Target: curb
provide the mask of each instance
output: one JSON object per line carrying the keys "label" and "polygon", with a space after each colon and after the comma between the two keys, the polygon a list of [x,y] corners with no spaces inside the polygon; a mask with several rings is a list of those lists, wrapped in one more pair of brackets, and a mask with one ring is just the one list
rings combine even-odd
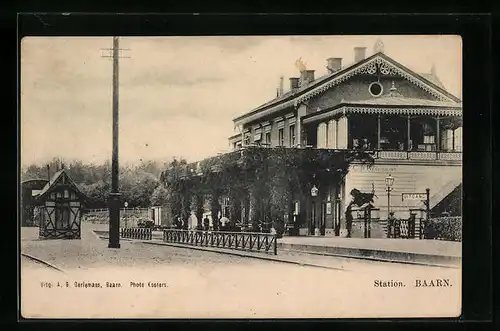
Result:
{"label": "curb", "polygon": [[316,264],[309,263],[305,263],[294,261],[275,258],[268,256],[264,256],[250,255],[238,252],[215,250],[197,246],[184,245],[172,243],[160,242],[142,241],[138,241],[135,243],[142,243],[151,245],[164,246],[168,246],[188,249],[192,249],[202,251],[217,253],[222,254],[232,255],[241,257],[252,258],[274,262],[287,263],[296,265],[314,267],[327,269],[339,271],[346,271],[345,269]]}
{"label": "curb", "polygon": [[21,253],[21,256],[27,257],[27,258],[35,261],[58,271],[66,274],[68,273],[64,270],[50,263],[36,257],[29,254],[23,253]]}
{"label": "curb", "polygon": [[460,266],[462,258],[455,256],[436,255],[394,251],[344,247],[336,247],[312,245],[296,244],[278,243],[278,248],[311,254],[328,255],[350,258],[363,259],[387,262],[409,264],[413,264],[442,267],[457,268]]}

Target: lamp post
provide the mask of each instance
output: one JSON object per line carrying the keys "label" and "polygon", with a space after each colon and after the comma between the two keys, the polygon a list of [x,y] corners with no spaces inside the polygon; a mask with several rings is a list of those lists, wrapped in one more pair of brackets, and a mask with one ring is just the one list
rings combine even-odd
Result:
{"label": "lamp post", "polygon": [[390,192],[392,191],[392,187],[394,182],[394,178],[393,178],[390,173],[385,179],[386,189],[387,193],[388,207],[388,214],[387,218],[389,219],[390,215]]}
{"label": "lamp post", "polygon": [[[318,226],[317,228],[316,213],[315,207],[316,208],[315,204],[312,204],[312,220],[314,228],[312,230],[314,235],[318,235],[319,231]],[[317,196],[319,190],[318,189],[314,184],[313,187],[311,189],[311,195],[313,198],[314,201]]]}

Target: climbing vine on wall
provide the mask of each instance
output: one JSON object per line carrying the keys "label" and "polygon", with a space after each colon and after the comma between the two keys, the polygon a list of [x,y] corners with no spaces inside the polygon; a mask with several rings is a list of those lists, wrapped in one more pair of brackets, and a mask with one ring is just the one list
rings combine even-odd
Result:
{"label": "climbing vine on wall", "polygon": [[[373,164],[373,157],[369,152],[358,150],[338,150],[248,147],[242,150],[229,153],[206,159],[196,163],[177,162],[171,165],[162,175],[166,186],[172,196],[182,201],[185,208],[192,205],[192,196],[211,195],[212,215],[216,215],[221,210],[217,199],[222,195],[228,195],[236,199],[243,199],[251,193],[250,208],[250,221],[256,218],[263,220],[267,215],[273,219],[278,219],[287,212],[293,198],[292,192],[298,191],[305,195],[309,194],[311,187],[316,182],[327,184],[338,183],[347,174],[349,166],[352,162],[359,162],[369,165]],[[183,215],[188,211],[184,210]]]}

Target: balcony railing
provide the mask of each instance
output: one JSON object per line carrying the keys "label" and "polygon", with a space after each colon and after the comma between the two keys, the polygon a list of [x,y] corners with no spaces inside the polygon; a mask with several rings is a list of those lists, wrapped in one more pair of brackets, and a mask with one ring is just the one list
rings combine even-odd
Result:
{"label": "balcony railing", "polygon": [[462,161],[462,152],[453,152],[419,151],[375,151],[374,159],[379,159],[402,160],[435,160],[458,161]]}

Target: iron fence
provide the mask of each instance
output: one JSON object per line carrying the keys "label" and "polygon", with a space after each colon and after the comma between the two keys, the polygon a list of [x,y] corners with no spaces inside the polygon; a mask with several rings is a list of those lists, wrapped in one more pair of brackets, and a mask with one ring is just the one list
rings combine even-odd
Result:
{"label": "iron fence", "polygon": [[122,228],[121,231],[121,237],[123,238],[136,239],[147,240],[151,240],[152,238],[152,229],[150,228]]}
{"label": "iron fence", "polygon": [[163,241],[173,243],[186,244],[196,246],[214,247],[267,253],[277,255],[277,238],[276,234],[265,233],[247,232],[212,231],[192,230],[166,229],[163,232]]}

